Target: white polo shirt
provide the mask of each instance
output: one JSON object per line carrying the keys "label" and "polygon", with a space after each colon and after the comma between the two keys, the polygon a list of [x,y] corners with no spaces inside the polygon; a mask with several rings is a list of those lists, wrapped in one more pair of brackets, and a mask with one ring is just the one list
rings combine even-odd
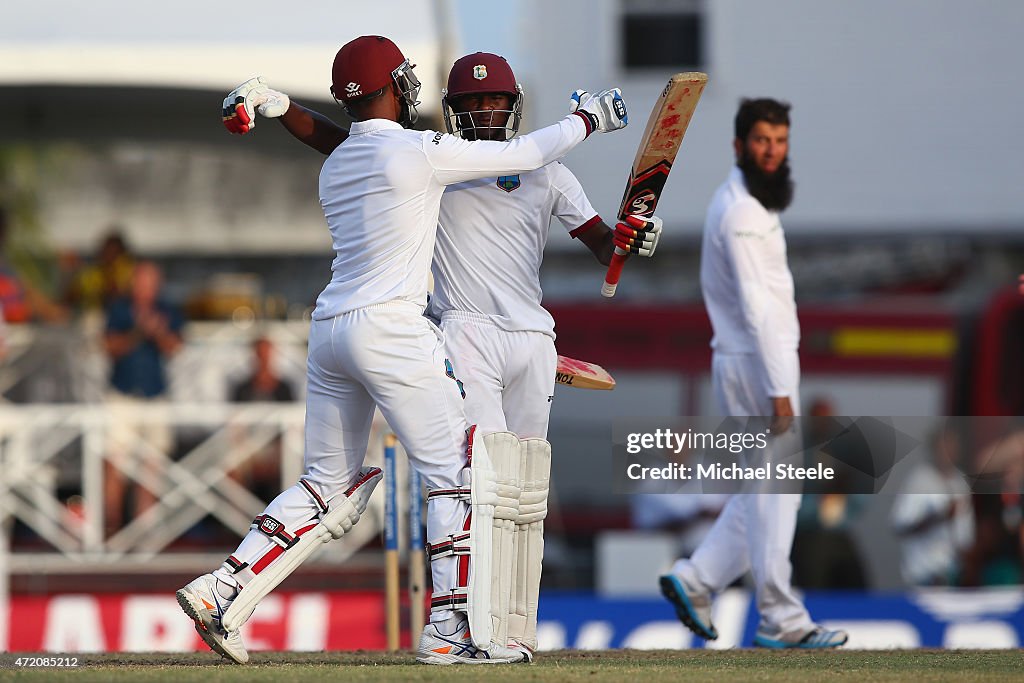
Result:
{"label": "white polo shirt", "polygon": [[556,217],[570,233],[582,227],[588,227],[599,219],[576,177],[559,161],[533,171],[483,178],[449,186],[442,196],[433,270],[435,287],[430,312],[437,317],[451,310],[486,315],[497,327],[508,331],[537,331],[554,337],[554,320],[543,307],[539,273],[552,217]]}
{"label": "white polo shirt", "polygon": [[359,308],[394,300],[405,300],[425,306],[429,270],[433,254],[441,194],[445,186],[478,178],[535,170],[561,157],[586,137],[586,126],[580,116],[570,115],[560,122],[508,142],[484,141],[470,142],[448,134],[407,130],[394,121],[375,119],[352,124],[349,137],[330,154],[320,173],[319,194],[336,253],[332,266],[332,280],[318,297],[313,317],[321,320]]}
{"label": "white polo shirt", "polygon": [[740,168],[734,167],[725,183],[718,188],[709,206],[704,227],[700,274],[702,293],[714,333],[711,347],[717,352],[732,354],[755,353],[762,359],[765,372],[766,390],[770,397],[792,396],[796,391],[789,359],[799,346],[800,329],[797,317],[792,276],[788,267],[785,237],[778,213],[767,209],[748,192]]}

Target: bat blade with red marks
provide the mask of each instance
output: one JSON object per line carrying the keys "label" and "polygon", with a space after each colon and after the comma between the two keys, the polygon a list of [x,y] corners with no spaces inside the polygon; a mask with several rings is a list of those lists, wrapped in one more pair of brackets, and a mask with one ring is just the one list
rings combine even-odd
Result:
{"label": "bat blade with red marks", "polygon": [[556,383],[564,385],[587,389],[610,390],[614,388],[616,383],[613,377],[603,368],[599,365],[559,355],[557,359],[556,376]]}
{"label": "bat blade with red marks", "polygon": [[[629,215],[648,217],[653,215],[685,133],[709,78],[703,72],[683,72],[672,76],[654,105],[635,157],[619,210],[618,219],[622,220]],[[614,296],[628,252],[617,247],[611,261],[602,288],[602,295],[606,297]]]}

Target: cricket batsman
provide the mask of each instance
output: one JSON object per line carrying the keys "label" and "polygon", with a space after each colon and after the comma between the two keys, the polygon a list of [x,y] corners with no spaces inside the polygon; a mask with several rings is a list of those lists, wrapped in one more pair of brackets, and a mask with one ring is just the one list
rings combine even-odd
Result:
{"label": "cricket batsman", "polygon": [[[320,199],[335,248],[331,280],[318,298],[310,327],[304,473],[298,483],[281,494],[258,516],[237,550],[217,569],[196,579],[177,592],[179,603],[211,649],[239,664],[249,660],[238,629],[258,602],[303,560],[313,543],[341,537],[357,522],[381,474],[378,468],[362,468],[375,403],[393,429],[428,487],[427,533],[432,542],[434,605],[420,641],[418,661],[433,664],[519,662],[526,655],[495,636],[491,610],[493,537],[507,531],[520,509],[514,486],[508,486],[509,464],[522,454],[520,440],[479,438],[476,427],[467,428],[459,369],[446,355],[441,331],[423,315],[442,193],[447,186],[505,173],[526,173],[550,164],[595,132],[610,132],[626,126],[625,106],[617,89],[581,96],[578,110],[557,123],[511,141],[467,140],[440,132],[408,130],[416,118],[419,84],[410,62],[388,38],[365,35],[344,45],[334,59],[332,93],[356,120],[345,139],[327,158],[320,175]],[[226,121],[243,132],[253,126],[256,107],[265,115],[283,115],[291,108],[287,96],[243,99]]]}
{"label": "cricket batsman", "polygon": [[[503,567],[495,566],[495,583],[511,588],[495,594],[496,630],[510,648],[522,650],[531,662],[537,649],[536,628],[550,465],[550,446],[546,441],[554,384],[556,359],[554,321],[542,304],[540,269],[552,217],[558,218],[571,237],[587,245],[599,262],[607,266],[616,244],[642,257],[653,255],[661,230],[661,219],[638,217],[611,230],[595,211],[578,180],[566,166],[556,161],[533,171],[476,179],[449,186],[442,195],[433,265],[434,288],[428,314],[440,322],[448,353],[466,387],[466,418],[484,433],[511,431],[530,445],[517,485],[522,491],[514,535],[517,558]],[[497,54],[478,52],[461,57],[451,68],[441,103],[447,131],[468,140],[509,141],[518,134],[523,113],[524,93],[507,61]],[[293,103],[279,119],[295,138],[329,155],[349,134],[324,116]],[[239,97],[280,99],[286,97],[254,78],[231,93],[224,103],[230,108]],[[513,573],[513,565],[526,571]]]}

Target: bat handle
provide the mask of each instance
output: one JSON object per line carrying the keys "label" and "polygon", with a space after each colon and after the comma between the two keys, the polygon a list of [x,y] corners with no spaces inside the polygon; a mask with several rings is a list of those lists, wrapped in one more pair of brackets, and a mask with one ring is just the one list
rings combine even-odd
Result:
{"label": "bat handle", "polygon": [[628,252],[618,247],[616,247],[607,271],[604,282],[601,289],[602,296],[609,298],[613,297],[616,291],[618,283],[620,279],[623,267],[628,257]]}

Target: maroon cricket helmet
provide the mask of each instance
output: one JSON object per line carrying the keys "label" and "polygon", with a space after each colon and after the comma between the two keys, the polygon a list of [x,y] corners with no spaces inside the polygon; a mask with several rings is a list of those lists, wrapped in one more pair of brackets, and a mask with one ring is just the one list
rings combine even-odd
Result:
{"label": "maroon cricket helmet", "polygon": [[413,66],[392,41],[382,36],[362,36],[345,44],[337,53],[333,63],[331,94],[343,105],[374,94],[393,83],[397,85],[407,110],[405,123],[411,124],[415,121],[420,83],[413,72]]}
{"label": "maroon cricket helmet", "polygon": [[332,92],[337,99],[347,102],[358,99],[390,85],[393,71],[401,65],[406,59],[397,46],[390,40],[381,36],[362,36],[345,44],[337,53],[332,67]]}
{"label": "maroon cricket helmet", "polygon": [[449,98],[467,94],[492,93],[503,93],[515,96],[519,92],[514,74],[508,63],[503,57],[492,53],[478,52],[459,58],[453,65],[448,77],[446,93]]}
{"label": "maroon cricket helmet", "polygon": [[[518,131],[522,116],[523,91],[506,59],[493,53],[477,52],[458,59],[453,65],[448,77],[447,86],[442,95],[442,111],[448,132],[460,134],[464,137],[475,138],[477,133],[468,134],[472,129],[478,131],[482,128],[502,128],[506,130],[505,139],[511,139]],[[458,112],[453,109],[453,101],[464,95],[492,93],[505,94],[511,96],[511,107],[507,123],[503,125],[490,125],[482,126],[474,124],[469,116],[470,112]]]}

